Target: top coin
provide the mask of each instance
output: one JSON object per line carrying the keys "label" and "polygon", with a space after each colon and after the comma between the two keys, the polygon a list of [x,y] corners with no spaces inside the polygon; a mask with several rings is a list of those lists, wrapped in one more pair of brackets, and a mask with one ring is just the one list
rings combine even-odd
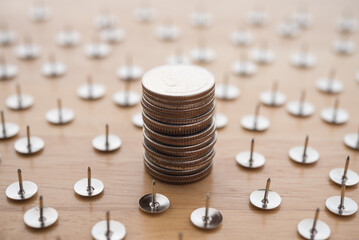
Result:
{"label": "top coin", "polygon": [[142,80],[142,84],[145,89],[155,95],[161,98],[179,99],[190,98],[194,98],[199,97],[209,92],[214,88],[215,80],[213,74],[201,67],[192,65],[165,65],[163,66],[156,67],[150,70],[143,76]]}

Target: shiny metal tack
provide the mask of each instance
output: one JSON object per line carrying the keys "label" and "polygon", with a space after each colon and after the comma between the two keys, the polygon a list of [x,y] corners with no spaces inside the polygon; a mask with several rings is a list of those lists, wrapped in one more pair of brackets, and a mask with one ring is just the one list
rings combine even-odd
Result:
{"label": "shiny metal tack", "polygon": [[254,10],[247,13],[246,19],[249,24],[253,26],[260,27],[265,26],[268,22],[269,17],[267,13],[263,11],[258,10]]}
{"label": "shiny metal tack", "polygon": [[338,54],[345,55],[350,55],[354,53],[356,49],[355,44],[354,42],[349,40],[343,39],[338,39],[333,41],[332,46],[333,50]]}
{"label": "shiny metal tack", "polygon": [[259,102],[256,106],[254,115],[246,115],[243,117],[242,117],[240,122],[241,122],[242,127],[248,130],[253,131],[263,131],[269,128],[270,124],[270,122],[266,117],[259,115],[259,112],[261,104]]}
{"label": "shiny metal tack", "polygon": [[169,64],[190,64],[191,62],[190,58],[188,57],[184,54],[183,53],[181,48],[176,48],[175,52],[166,59],[166,63]]}
{"label": "shiny metal tack", "polygon": [[214,50],[212,49],[207,47],[205,42],[202,38],[202,40],[200,40],[198,47],[195,48],[190,51],[190,55],[193,62],[202,63],[209,63],[211,62],[215,59],[216,55]]}
{"label": "shiny metal tack", "polygon": [[104,29],[114,27],[116,25],[117,21],[118,20],[116,16],[106,13],[105,14],[101,14],[97,16],[96,16],[94,21],[95,25],[98,29]]}
{"label": "shiny metal tack", "polygon": [[47,77],[53,78],[62,76],[66,73],[67,69],[66,65],[56,59],[54,54],[50,54],[49,57],[49,59],[47,63],[43,64],[42,69],[42,74]]}
{"label": "shiny metal tack", "polygon": [[31,7],[30,8],[28,14],[30,19],[35,22],[44,22],[50,19],[51,12],[49,7],[46,6],[42,4],[38,4]]}
{"label": "shiny metal tack", "polygon": [[316,211],[314,219],[304,219],[298,223],[297,228],[298,233],[304,238],[310,240],[322,240],[327,239],[330,237],[331,231],[328,225],[324,222],[318,219],[319,212],[319,208],[317,208]]}
{"label": "shiny metal tack", "polygon": [[98,195],[103,192],[104,188],[104,184],[99,180],[95,178],[92,178],[91,168],[89,167],[88,166],[87,173],[87,178],[84,178],[76,182],[74,186],[74,191],[79,195],[85,197],[92,197]]}
{"label": "shiny metal tack", "polygon": [[130,81],[125,81],[125,89],[117,92],[113,95],[113,99],[114,103],[120,106],[125,107],[129,107],[137,105],[140,101],[140,97],[138,93],[133,91],[130,91]]}
{"label": "shiny metal tack", "polygon": [[14,143],[14,147],[17,152],[23,154],[28,155],[36,153],[40,151],[44,148],[44,142],[41,138],[33,136],[30,135],[30,128],[31,127],[27,126],[27,136],[19,139]]}
{"label": "shiny metal tack", "polygon": [[253,49],[250,54],[251,59],[255,62],[259,64],[269,64],[273,62],[275,58],[275,55],[273,51],[269,49],[266,43],[264,44],[258,48]]}
{"label": "shiny metal tack", "polygon": [[311,54],[308,50],[308,46],[304,45],[301,51],[295,52],[295,53],[291,55],[290,60],[291,64],[296,67],[300,68],[305,69],[311,68],[315,66],[317,61],[315,56]]}
{"label": "shiny metal tack", "polygon": [[305,11],[296,11],[291,14],[291,20],[295,22],[300,28],[309,28],[312,24],[313,20],[312,19],[312,15],[309,13]]}
{"label": "shiny metal tack", "polygon": [[253,36],[251,33],[251,32],[239,29],[236,31],[232,32],[232,33],[230,36],[231,41],[234,45],[241,46],[246,46],[250,45],[253,41]]}
{"label": "shiny metal tack", "polygon": [[94,83],[91,76],[88,76],[87,79],[87,83],[82,85],[78,87],[77,91],[77,95],[81,98],[85,100],[96,100],[101,98],[105,95],[106,91],[106,89],[104,85],[99,83]]}
{"label": "shiny metal tack", "polygon": [[18,134],[18,133],[20,129],[18,125],[14,123],[10,122],[5,122],[4,112],[2,110],[1,113],[1,117],[0,134],[0,140],[8,139],[13,137]]}
{"label": "shiny metal tack", "polygon": [[0,81],[3,80],[9,80],[15,77],[18,73],[18,69],[15,65],[9,64],[7,63],[5,58],[4,56],[0,56]]}
{"label": "shiny metal tack", "polygon": [[66,124],[70,122],[74,119],[75,114],[74,113],[71,109],[62,107],[62,103],[61,99],[58,99],[57,102],[57,108],[49,110],[46,114],[46,120],[51,123],[57,125],[61,125]]}
{"label": "shiny metal tack", "polygon": [[156,30],[156,35],[158,39],[166,41],[173,41],[179,38],[180,36],[180,32],[179,28],[171,23],[167,23],[159,26]]}
{"label": "shiny metal tack", "polygon": [[322,110],[320,115],[323,120],[328,123],[337,125],[346,123],[349,119],[349,114],[346,110],[339,108],[339,99],[336,99],[333,107],[325,108]]}
{"label": "shiny metal tack", "polygon": [[16,39],[16,36],[14,32],[9,29],[7,25],[2,25],[0,29],[0,46],[8,46],[14,43]]}
{"label": "shiny metal tack", "polygon": [[238,98],[239,94],[240,96],[240,91],[238,87],[229,83],[229,75],[227,74],[225,74],[223,78],[223,83],[219,84],[216,84],[215,91],[215,97],[219,99],[226,100],[232,100]]}
{"label": "shiny metal tack", "polygon": [[71,47],[75,46],[79,44],[81,40],[81,35],[76,31],[71,27],[73,26],[68,26],[64,28],[63,31],[59,32],[56,37],[56,41],[59,46],[66,47]]}
{"label": "shiny metal tack", "polygon": [[359,183],[359,175],[355,172],[349,169],[349,167],[350,157],[348,156],[346,160],[345,167],[343,168],[336,168],[331,170],[329,174],[330,179],[334,182],[340,185],[344,184],[347,186],[353,186]]}
{"label": "shiny metal tack", "polygon": [[135,20],[142,23],[147,23],[152,22],[155,17],[156,13],[155,9],[147,5],[143,5],[145,6],[141,6],[135,9],[134,14]]}
{"label": "shiny metal tack", "polygon": [[27,36],[26,36],[23,44],[18,45],[15,49],[15,54],[19,59],[26,60],[31,60],[35,59],[39,57],[41,53],[40,47],[32,42],[32,41],[31,37]]}
{"label": "shiny metal tack", "polygon": [[122,143],[121,139],[117,136],[115,135],[109,134],[109,126],[110,125],[106,124],[106,131],[105,135],[101,135],[94,138],[92,142],[93,147],[98,150],[100,151],[107,152],[113,151],[119,149]]}
{"label": "shiny metal tack", "polygon": [[259,189],[251,193],[250,198],[250,202],[256,207],[265,210],[269,210],[277,208],[281,203],[281,198],[279,194],[271,190],[269,190],[270,186],[271,180],[272,179],[268,178],[266,184],[266,188],[264,189]]}
{"label": "shiny metal tack", "polygon": [[343,182],[341,190],[341,196],[335,196],[329,197],[326,201],[326,206],[328,210],[337,215],[342,216],[348,216],[352,215],[357,212],[358,208],[358,206],[356,202],[350,198],[346,197],[345,196],[346,185]]}
{"label": "shiny metal tack", "polygon": [[304,146],[298,146],[292,147],[289,151],[289,158],[298,163],[305,164],[311,164],[319,160],[319,154],[315,149],[308,147],[309,136],[307,134],[305,141]]}
{"label": "shiny metal tack", "polygon": [[53,208],[45,206],[43,206],[43,198],[41,195],[39,198],[39,207],[34,207],[28,210],[24,215],[24,221],[26,225],[32,228],[42,229],[45,228],[49,227],[55,223],[57,221],[58,217],[58,212]]}
{"label": "shiny metal tack", "polygon": [[100,35],[100,39],[104,42],[112,44],[120,43],[123,42],[126,37],[126,31],[120,28],[109,28],[101,31]]}
{"label": "shiny metal tack", "polygon": [[110,47],[108,44],[101,42],[91,42],[93,43],[86,44],[84,48],[85,55],[90,58],[97,59],[99,59],[107,57],[110,51]]}
{"label": "shiny metal tack", "polygon": [[199,9],[190,14],[190,22],[192,26],[199,28],[203,28],[211,26],[213,19],[212,14],[208,12],[204,9],[203,8],[202,10],[203,6],[201,6],[201,9]]}
{"label": "shiny metal tack", "polygon": [[228,119],[226,115],[222,113],[215,113],[213,117],[214,117],[214,118],[216,129],[221,129],[228,125]]}
{"label": "shiny metal tack", "polygon": [[132,116],[132,122],[136,127],[141,128],[143,127],[143,122],[142,113],[140,112],[137,113]]}
{"label": "shiny metal tack", "polygon": [[345,145],[350,148],[355,150],[359,151],[359,126],[358,128],[358,132],[356,133],[350,133],[345,135],[344,140]]}
{"label": "shiny metal tack", "polygon": [[91,231],[92,237],[97,240],[120,240],[125,238],[126,234],[126,229],[124,225],[118,221],[110,220],[110,213],[108,210],[106,213],[106,220],[101,221],[94,225]]}
{"label": "shiny metal tack", "polygon": [[170,203],[169,199],[165,196],[161,194],[156,193],[155,188],[156,183],[153,179],[152,186],[152,193],[142,196],[139,201],[139,206],[142,211],[149,213],[160,213],[165,211],[169,208],[170,204]]}
{"label": "shiny metal tack", "polygon": [[193,211],[190,217],[191,222],[197,227],[203,229],[213,229],[217,227],[222,223],[223,219],[222,215],[217,209],[209,207],[209,203],[210,197],[208,193],[206,196],[206,206],[201,208],[199,208]]}
{"label": "shiny metal tack", "polygon": [[23,110],[29,108],[33,105],[34,101],[33,97],[32,96],[27,94],[23,94],[21,91],[21,88],[19,84],[17,84],[16,87],[16,94],[10,95],[6,100],[6,105],[9,109],[16,110]]}
{"label": "shiny metal tack", "polygon": [[258,168],[263,166],[265,162],[265,157],[262,155],[256,152],[254,152],[254,139],[252,139],[251,142],[251,146],[250,151],[241,152],[236,155],[236,159],[237,163],[243,167],[248,168]]}
{"label": "shiny metal tack", "polygon": [[133,58],[129,55],[126,59],[126,63],[125,65],[118,68],[117,71],[117,76],[121,79],[125,81],[132,81],[140,79],[143,73],[143,68],[138,65],[134,65],[132,59]]}
{"label": "shiny metal tack", "polygon": [[343,84],[341,80],[335,78],[336,72],[336,71],[334,68],[330,70],[328,77],[324,77],[317,80],[316,85],[319,91],[326,93],[331,93],[335,94],[341,92],[343,89]]}
{"label": "shiny metal tack", "polygon": [[314,113],[315,109],[314,105],[309,102],[307,102],[305,101],[306,93],[305,91],[302,91],[300,96],[300,100],[288,102],[287,107],[287,111],[291,114],[298,117],[308,117],[312,115]]}
{"label": "shiny metal tack", "polygon": [[232,65],[232,69],[233,73],[239,76],[250,76],[254,75],[257,71],[257,65],[250,61],[244,60],[242,56],[241,59],[237,61],[235,61]]}
{"label": "shiny metal tack", "polygon": [[356,31],[357,29],[357,24],[358,26],[357,20],[353,17],[345,17],[347,16],[338,18],[337,23],[337,28],[340,32],[345,33],[351,33]]}
{"label": "shiny metal tack", "polygon": [[28,199],[32,197],[36,194],[38,189],[37,185],[33,182],[29,181],[23,181],[22,177],[22,173],[21,169],[17,169],[18,177],[18,182],[15,182],[8,186],[6,190],[6,196],[11,199],[14,200],[24,200]]}
{"label": "shiny metal tack", "polygon": [[277,31],[280,36],[286,38],[294,38],[298,37],[301,31],[298,24],[296,22],[286,20],[288,21],[280,22],[277,28]]}
{"label": "shiny metal tack", "polygon": [[279,106],[283,105],[286,101],[286,96],[282,93],[278,91],[278,82],[274,82],[271,90],[262,92],[259,96],[260,101],[265,105],[270,106]]}

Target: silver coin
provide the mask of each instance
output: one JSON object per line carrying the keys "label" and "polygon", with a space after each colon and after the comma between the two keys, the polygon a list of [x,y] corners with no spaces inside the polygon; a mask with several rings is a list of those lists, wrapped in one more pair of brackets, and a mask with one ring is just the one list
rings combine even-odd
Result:
{"label": "silver coin", "polygon": [[47,77],[59,77],[65,74],[67,70],[67,68],[63,63],[59,62],[47,62],[49,63],[45,63],[42,67],[42,74]]}
{"label": "silver coin", "polygon": [[124,225],[118,221],[110,220],[110,235],[108,236],[106,235],[107,229],[107,221],[103,220],[94,225],[91,231],[92,237],[97,240],[120,240],[125,238],[126,234],[126,229]]}
{"label": "silver coin", "polygon": [[38,188],[36,184],[30,181],[24,181],[22,182],[23,186],[23,193],[20,193],[20,191],[19,182],[15,182],[8,186],[6,190],[6,196],[11,199],[14,200],[25,200],[30,198],[34,196],[37,192]]}
{"label": "silver coin", "polygon": [[352,215],[357,212],[358,208],[358,206],[356,202],[350,198],[346,197],[344,197],[343,208],[341,211],[339,208],[341,197],[339,196],[331,196],[333,197],[329,197],[326,201],[326,206],[328,209],[328,210],[337,215],[344,216],[348,216]]}
{"label": "silver coin", "polygon": [[216,209],[212,208],[208,208],[208,220],[204,219],[206,209],[204,206],[203,208],[199,208],[193,211],[190,217],[191,222],[197,227],[199,228],[206,229],[213,229],[217,227],[222,223],[223,219],[222,214]]}
{"label": "silver coin", "polygon": [[350,133],[346,135],[345,134],[344,141],[345,145],[352,149],[359,151],[359,134],[355,133]]}
{"label": "silver coin", "polygon": [[11,109],[14,110],[21,110],[26,109],[32,106],[34,102],[34,100],[32,96],[27,94],[20,94],[22,95],[12,94],[14,95],[10,95],[6,100],[6,106]]}
{"label": "silver coin", "polygon": [[343,183],[347,186],[353,186],[359,183],[359,177],[357,173],[349,169],[347,170],[346,177],[345,181],[343,181],[344,168],[335,168],[337,169],[332,169],[329,174],[330,179],[334,182],[340,185],[344,184]]}
{"label": "silver coin", "polygon": [[77,95],[81,98],[87,100],[95,100],[101,98],[105,95],[106,91],[105,85],[97,83],[92,83],[90,84],[84,84],[78,87],[77,91]]}
{"label": "silver coin", "polygon": [[291,114],[300,117],[306,117],[310,116],[314,113],[315,109],[315,108],[310,102],[292,101],[287,104],[287,111]]}
{"label": "silver coin", "polygon": [[252,60],[257,63],[260,64],[269,64],[273,62],[275,58],[274,52],[268,49],[258,49],[260,48],[252,50],[250,55]]}
{"label": "silver coin", "polygon": [[140,112],[137,113],[132,116],[132,122],[136,127],[141,128],[143,127],[143,124],[142,113]]}
{"label": "silver coin", "polygon": [[286,101],[286,96],[282,93],[281,92],[265,91],[266,92],[262,92],[259,97],[260,101],[265,105],[270,106],[279,106],[283,105]]}
{"label": "silver coin", "polygon": [[190,21],[192,26],[201,28],[208,27],[212,24],[212,21],[213,19],[211,14],[207,12],[193,12],[190,16]]}
{"label": "silver coin", "polygon": [[347,33],[355,32],[357,29],[357,20],[354,18],[340,17],[342,18],[338,18],[337,23],[337,28],[340,32]]}
{"label": "silver coin", "polygon": [[140,100],[140,97],[138,93],[131,91],[117,91],[113,96],[113,100],[117,105],[127,107],[133,106],[138,104]]}
{"label": "silver coin", "polygon": [[14,146],[15,150],[19,153],[29,155],[27,154],[32,154],[36,153],[40,151],[44,148],[44,142],[41,138],[33,136],[30,137],[30,142],[31,146],[29,148],[28,144],[28,140],[27,137],[21,138],[17,140],[14,144]]}
{"label": "silver coin", "polygon": [[18,46],[17,46],[15,50],[15,55],[20,59],[26,60],[30,60],[38,58],[41,52],[39,46],[32,44],[22,44]]}
{"label": "silver coin", "polygon": [[268,201],[265,206],[262,201],[264,199],[265,189],[260,189],[251,193],[250,197],[250,201],[255,207],[266,210],[269,210],[277,208],[281,203],[281,198],[279,194],[273,191],[269,190],[268,192],[267,199]]}
{"label": "silver coin", "polygon": [[143,72],[143,68],[137,65],[124,65],[126,66],[119,67],[117,71],[117,75],[120,79],[128,81],[138,80],[142,76]]}
{"label": "silver coin", "polygon": [[228,100],[232,100],[238,98],[239,94],[240,96],[240,91],[235,85],[229,84],[216,84],[215,89],[215,97],[219,99]]}
{"label": "silver coin", "polygon": [[317,61],[314,55],[310,54],[311,53],[296,52],[291,56],[290,61],[293,66],[300,68],[310,68],[315,66]]}
{"label": "silver coin", "polygon": [[0,29],[0,44],[1,46],[5,46],[10,45],[14,43],[16,38],[15,34],[11,31],[6,29]]}
{"label": "silver coin", "polygon": [[122,144],[122,142],[120,138],[118,136],[109,134],[108,137],[108,145],[106,145],[106,135],[102,135],[98,136],[93,139],[92,144],[94,148],[100,151],[108,152],[116,150],[120,148]]}
{"label": "silver coin", "polygon": [[279,24],[277,30],[279,35],[286,38],[294,38],[299,36],[300,32],[300,30],[297,24],[298,23],[292,22],[283,22]]}
{"label": "silver coin", "polygon": [[333,40],[332,47],[333,49],[336,53],[345,55],[349,55],[354,53],[356,48],[354,42],[353,42],[349,40],[335,40],[334,42]]}
{"label": "silver coin", "polygon": [[142,197],[141,198],[139,201],[139,206],[142,211],[149,213],[160,213],[165,211],[169,208],[170,204],[170,203],[169,199],[165,196],[161,194],[156,193],[155,196],[155,204],[152,203],[152,194],[147,194]]}
{"label": "silver coin", "polygon": [[342,91],[343,89],[343,82],[337,79],[330,79],[326,77],[325,78],[321,78],[317,80],[316,85],[319,90],[326,93],[338,93]]}
{"label": "silver coin", "polygon": [[337,124],[343,124],[349,120],[349,116],[348,112],[343,109],[340,108],[336,109],[332,107],[330,107],[322,110],[320,115],[323,120],[328,123]]}
{"label": "silver coin", "polygon": [[250,32],[244,31],[236,31],[232,33],[230,37],[233,44],[241,46],[246,46],[250,45],[253,41],[253,36]]}
{"label": "silver coin", "polygon": [[[13,137],[18,134],[18,133],[20,129],[18,125],[14,123],[9,122],[5,122],[4,127],[1,123],[0,126],[0,139],[8,139]],[[5,126],[5,130],[4,128]]]}
{"label": "silver coin", "polygon": [[303,155],[304,151],[304,146],[298,146],[291,148],[289,151],[289,158],[298,163],[305,164],[311,164],[319,160],[319,154],[315,149],[308,147],[307,146],[305,158]]}
{"label": "silver coin", "polygon": [[327,239],[330,237],[331,231],[328,225],[324,222],[320,220],[317,220],[315,230],[316,228],[316,233],[313,239],[311,231],[313,226],[314,219],[304,219],[298,223],[297,230],[302,237],[309,240],[322,240]]}
{"label": "silver coin", "polygon": [[78,45],[81,40],[81,37],[79,33],[75,31],[63,31],[59,33],[58,33],[56,37],[56,41],[58,45],[65,47],[72,47]]}
{"label": "silver coin", "polygon": [[254,26],[263,26],[267,24],[269,18],[267,13],[262,11],[249,11],[246,18],[248,23]]}
{"label": "silver coin", "polygon": [[18,69],[15,65],[9,64],[1,64],[0,67],[0,80],[8,80],[13,78],[17,75],[18,71]]}
{"label": "silver coin", "polygon": [[102,58],[107,57],[110,51],[110,47],[105,43],[89,43],[91,44],[87,44],[84,49],[85,55],[90,58]]}
{"label": "silver coin", "polygon": [[246,61],[235,61],[232,65],[232,70],[234,74],[241,76],[250,76],[254,75],[257,71],[257,67],[254,63]]}
{"label": "silver coin", "polygon": [[188,56],[182,55],[173,55],[169,56],[166,60],[166,63],[169,64],[190,64],[191,62],[190,58],[186,57]]}
{"label": "silver coin", "polygon": [[40,6],[34,6],[29,9],[29,16],[32,21],[37,22],[44,22],[48,20],[49,20],[51,12],[50,13],[50,8],[46,6],[42,6],[38,5]]}
{"label": "silver coin", "polygon": [[99,180],[95,178],[91,178],[91,189],[88,189],[88,178],[83,178],[75,183],[74,188],[74,190],[78,195],[86,197],[90,197],[98,195],[103,192],[104,188],[104,184]]}
{"label": "silver coin", "polygon": [[117,21],[117,20],[116,16],[112,15],[99,15],[95,18],[94,22],[96,27],[100,29],[110,28],[115,26]]}
{"label": "silver coin", "polygon": [[200,48],[196,48],[190,51],[191,58],[194,62],[201,63],[208,63],[212,62],[215,58],[216,55],[214,50],[213,49],[198,47]]}
{"label": "silver coin", "polygon": [[168,41],[172,41],[178,39],[180,35],[180,31],[176,26],[172,25],[160,25],[156,30],[156,35],[158,39]]}
{"label": "silver coin", "polygon": [[122,29],[118,28],[113,28],[115,29],[106,29],[101,31],[100,35],[100,39],[105,42],[110,43],[118,43],[123,42],[126,36],[126,32]]}
{"label": "silver coin", "polygon": [[312,18],[311,14],[310,14],[306,12],[293,12],[291,15],[291,20],[295,22],[299,27],[303,28],[307,28],[311,26],[312,24]]}
{"label": "silver coin", "polygon": [[40,209],[39,207],[35,207],[28,210],[24,215],[24,221],[26,225],[32,228],[44,228],[48,227],[52,225],[57,221],[58,217],[58,212],[53,208],[44,206],[43,209],[43,219],[45,220],[41,221],[39,219],[40,213]]}
{"label": "silver coin", "polygon": [[252,161],[250,161],[250,151],[244,151],[246,152],[242,152],[236,155],[236,160],[238,164],[244,167],[249,168],[258,168],[263,166],[265,162],[265,157],[262,155],[256,152],[253,152],[252,159]]}
{"label": "silver coin", "polygon": [[140,8],[136,8],[134,12],[134,16],[136,20],[143,23],[147,23],[153,21],[153,20],[155,16],[155,10],[153,8],[149,7],[138,7]]}
{"label": "silver coin", "polygon": [[251,115],[247,115],[243,117],[242,117],[240,121],[243,128],[253,131],[263,131],[269,128],[270,124],[270,122],[266,117],[260,116]]}
{"label": "silver coin", "polygon": [[61,108],[61,110],[60,110],[57,108],[49,110],[46,114],[46,120],[51,123],[54,124],[60,125],[65,124],[71,122],[74,118],[74,113],[71,109],[65,108]]}

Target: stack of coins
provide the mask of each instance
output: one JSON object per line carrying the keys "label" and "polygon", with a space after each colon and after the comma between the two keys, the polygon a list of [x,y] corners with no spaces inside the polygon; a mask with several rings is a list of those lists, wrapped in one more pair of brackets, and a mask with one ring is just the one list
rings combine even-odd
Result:
{"label": "stack of coins", "polygon": [[167,65],[154,68],[149,71],[143,76],[142,83],[143,128],[144,162],[145,168],[148,173],[155,178],[164,182],[176,184],[183,184],[195,182],[200,180],[207,176],[212,170],[212,160],[215,154],[216,131],[213,116],[215,107],[214,98],[214,89],[215,83],[214,76],[208,71],[201,67],[190,65]]}

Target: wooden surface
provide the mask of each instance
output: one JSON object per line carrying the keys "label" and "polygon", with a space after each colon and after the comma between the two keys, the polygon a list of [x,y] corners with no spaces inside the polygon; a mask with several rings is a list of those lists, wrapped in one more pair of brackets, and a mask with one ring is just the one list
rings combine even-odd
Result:
{"label": "wooden surface", "polygon": [[[304,2],[281,0],[255,2],[231,0],[219,1],[206,1],[208,10],[214,15],[214,24],[210,29],[202,30],[192,28],[188,22],[189,15],[195,8],[195,1],[150,1],[157,11],[157,20],[150,24],[138,24],[133,19],[133,9],[138,5],[138,1],[97,1],[77,0],[47,1],[52,10],[52,18],[48,23],[36,24],[28,20],[27,11],[33,1],[11,0],[0,0],[0,23],[6,22],[21,40],[24,34],[31,34],[33,41],[42,47],[42,57],[33,61],[22,61],[15,58],[13,47],[2,47],[0,51],[5,55],[8,62],[16,64],[21,72],[16,79],[0,83],[0,108],[5,110],[6,120],[19,124],[21,128],[19,136],[0,143],[1,160],[0,169],[0,239],[90,239],[92,225],[105,218],[105,211],[110,209],[112,218],[121,222],[127,227],[127,239],[177,239],[178,231],[183,231],[185,239],[301,239],[296,229],[300,219],[313,217],[315,208],[320,207],[321,211],[319,218],[327,223],[332,231],[331,239],[359,239],[359,219],[357,215],[342,218],[335,216],[326,209],[325,201],[328,197],[340,194],[340,187],[331,182],[328,175],[332,168],[343,167],[346,156],[351,155],[350,168],[359,173],[359,154],[343,145],[343,135],[357,130],[359,119],[359,85],[353,78],[358,69],[358,54],[344,57],[333,54],[330,43],[339,36],[334,27],[336,19],[348,8],[358,17],[359,1],[331,1],[321,0]],[[162,64],[167,56],[179,45],[187,52],[196,45],[200,36],[205,37],[207,44],[217,52],[217,58],[213,63],[205,66],[220,80],[223,74],[229,71],[231,63],[237,59],[239,50],[229,42],[229,34],[240,24],[245,27],[243,19],[246,13],[257,6],[264,6],[270,15],[270,23],[264,28],[248,28],[255,36],[254,47],[265,40],[276,53],[276,61],[272,65],[260,67],[256,76],[246,79],[232,76],[230,81],[241,89],[241,96],[233,102],[219,102],[217,111],[229,115],[229,125],[219,132],[213,173],[200,183],[182,186],[158,184],[158,190],[169,197],[172,205],[167,212],[155,216],[142,213],[138,207],[138,200],[142,195],[151,191],[151,178],[144,170],[142,156],[142,132],[131,124],[131,116],[141,109],[140,105],[133,108],[119,108],[112,101],[112,94],[123,87],[123,83],[116,78],[115,70],[124,63],[126,54],[132,54],[135,62],[147,69]],[[247,132],[240,127],[240,117],[253,112],[260,92],[270,88],[274,78],[280,82],[279,89],[287,95],[288,100],[297,100],[302,89],[307,90],[307,99],[315,105],[316,113],[307,119],[300,119],[290,116],[284,107],[274,108],[262,107],[261,114],[268,117],[271,122],[270,129],[263,133]],[[23,215],[30,208],[38,204],[38,195],[29,201],[19,203],[8,200],[5,195],[6,186],[17,180],[16,169],[22,168],[24,180],[31,180],[38,184],[38,194],[43,194],[45,205],[55,207],[59,214],[58,222],[49,229],[37,231],[27,228],[23,221]],[[93,25],[93,18],[103,9],[119,16],[120,26],[126,29],[128,36],[124,44],[114,45],[110,54],[105,60],[92,60],[84,57],[83,45],[98,35]],[[332,126],[324,123],[320,118],[320,110],[333,104],[335,97],[320,93],[315,87],[315,79],[327,75],[331,67],[337,68],[337,75],[344,83],[345,90],[339,95],[340,105],[350,113],[350,121],[342,126]],[[288,40],[277,37],[276,26],[292,11],[304,5],[314,16],[314,26],[303,32],[298,39]],[[196,229],[189,220],[192,210],[204,206],[204,197],[207,192],[211,193],[211,206],[220,210],[224,218],[222,226],[215,230],[206,232]],[[273,211],[260,211],[251,206],[248,195],[256,189],[263,188],[268,177],[272,179],[271,188],[282,196],[281,207]],[[93,177],[100,179],[105,183],[104,195],[90,200],[77,197],[74,193],[73,186],[76,181],[85,177],[87,165],[92,167]],[[309,144],[320,152],[320,161],[310,166],[297,165],[288,159],[288,150],[293,146],[303,144],[306,133],[310,135]],[[39,154],[27,157],[16,154],[13,145],[18,138],[25,136],[26,124],[30,124],[32,134],[45,139],[45,149]],[[103,133],[106,122],[110,124],[110,132],[118,134],[124,142],[119,151],[109,154],[102,154],[93,150],[91,143],[93,137]],[[234,160],[238,152],[248,150],[252,136],[256,139],[255,150],[265,155],[267,162],[262,169],[251,171],[239,167]],[[92,74],[94,80],[106,84],[107,95],[99,101],[89,102],[81,100],[76,96],[76,88],[83,83],[88,74]],[[318,57],[318,65],[312,70],[299,70],[290,66],[288,59],[291,53],[299,48],[304,43],[309,43],[310,51]],[[35,96],[35,104],[31,109],[19,112],[7,110],[4,102],[8,95],[14,92],[16,83],[20,83],[23,91]],[[55,106],[57,97],[62,97],[63,105],[72,108],[76,115],[72,123],[65,126],[54,126],[46,122],[45,113]],[[69,21],[82,35],[82,45],[72,49],[66,49],[56,46],[53,38]],[[181,40],[173,43],[164,43],[154,38],[154,28],[165,19],[172,19],[182,30]],[[56,79],[47,79],[41,75],[40,69],[50,52],[54,52],[57,58],[67,64],[69,70],[66,76]],[[359,203],[358,186],[347,188],[346,195]],[[139,80],[131,86],[140,93],[141,89]],[[358,33],[350,36],[358,45]]]}

